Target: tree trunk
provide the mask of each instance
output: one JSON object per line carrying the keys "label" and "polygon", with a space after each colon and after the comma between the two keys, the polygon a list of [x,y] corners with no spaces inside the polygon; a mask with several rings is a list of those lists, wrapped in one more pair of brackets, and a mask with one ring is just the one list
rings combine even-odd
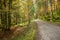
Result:
{"label": "tree trunk", "polygon": [[52,5],[52,0],[50,0],[50,1],[51,13],[50,11],[51,15],[51,19],[53,22],[53,16],[54,18],[53,14]]}

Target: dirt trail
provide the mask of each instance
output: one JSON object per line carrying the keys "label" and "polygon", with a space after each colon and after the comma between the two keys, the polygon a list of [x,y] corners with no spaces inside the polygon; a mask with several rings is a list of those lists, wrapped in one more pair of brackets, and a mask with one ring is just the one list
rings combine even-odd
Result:
{"label": "dirt trail", "polygon": [[57,25],[46,22],[37,20],[34,21],[37,23],[38,29],[37,27],[37,32],[36,36],[34,40],[60,40],[60,27]]}

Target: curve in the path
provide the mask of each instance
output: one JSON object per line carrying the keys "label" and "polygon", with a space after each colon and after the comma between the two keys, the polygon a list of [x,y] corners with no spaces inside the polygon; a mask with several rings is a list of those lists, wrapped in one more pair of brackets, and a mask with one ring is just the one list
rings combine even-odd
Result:
{"label": "curve in the path", "polygon": [[37,32],[35,39],[36,40],[60,40],[60,27],[56,25],[42,21],[38,20],[35,20],[35,22],[36,22],[38,27]]}

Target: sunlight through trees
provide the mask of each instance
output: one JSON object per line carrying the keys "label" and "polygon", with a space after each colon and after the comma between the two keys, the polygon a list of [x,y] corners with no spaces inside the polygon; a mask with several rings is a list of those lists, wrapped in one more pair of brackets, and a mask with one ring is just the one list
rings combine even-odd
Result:
{"label": "sunlight through trees", "polygon": [[58,0],[0,0],[0,26],[2,29],[3,30],[10,30],[10,27],[13,25],[23,24],[27,23],[28,24],[33,20],[38,18],[44,20],[51,21],[55,21],[60,22],[60,1]]}

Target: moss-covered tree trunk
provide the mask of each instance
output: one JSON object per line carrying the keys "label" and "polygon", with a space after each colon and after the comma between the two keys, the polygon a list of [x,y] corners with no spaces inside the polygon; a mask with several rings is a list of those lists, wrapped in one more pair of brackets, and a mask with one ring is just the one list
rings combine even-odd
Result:
{"label": "moss-covered tree trunk", "polygon": [[8,8],[9,6],[8,17],[8,28],[7,26],[8,30],[10,30],[11,24],[11,12],[12,4],[12,0],[9,0],[9,4]]}
{"label": "moss-covered tree trunk", "polygon": [[[1,17],[0,15],[1,19],[2,29],[2,31],[6,31],[10,30],[11,24],[11,13],[10,12],[12,4],[12,0],[8,0],[9,2],[7,4],[7,0],[0,0],[0,3],[1,6],[0,9],[1,7],[0,12]],[[6,10],[7,8],[8,6],[8,10]]]}

